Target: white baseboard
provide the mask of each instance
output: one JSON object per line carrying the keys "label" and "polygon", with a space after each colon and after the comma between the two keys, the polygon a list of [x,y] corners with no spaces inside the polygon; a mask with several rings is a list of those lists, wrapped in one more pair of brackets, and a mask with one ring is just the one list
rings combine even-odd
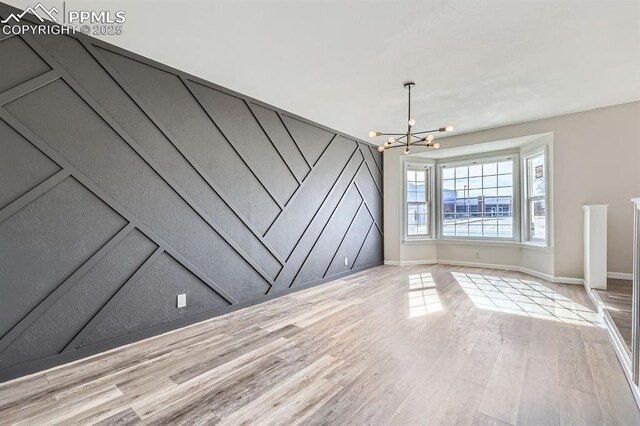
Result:
{"label": "white baseboard", "polygon": [[438,263],[438,261],[436,260],[428,260],[406,261],[397,261],[385,260],[384,263],[385,265],[400,266],[426,265],[433,265]]}
{"label": "white baseboard", "polygon": [[493,264],[470,262],[457,261],[451,260],[438,259],[436,260],[402,261],[393,261],[385,260],[385,265],[401,266],[441,264],[448,265],[469,267],[484,268],[513,271],[525,273],[545,280],[551,282],[556,283],[578,285],[584,285],[583,278],[557,277],[527,268],[517,266],[507,265]]}
{"label": "white baseboard", "polygon": [[633,280],[633,274],[631,273],[611,272],[607,272],[607,278],[615,279],[628,280]]}
{"label": "white baseboard", "polygon": [[496,269],[513,271],[525,273],[545,280],[550,282],[557,283],[577,285],[583,285],[583,278],[558,277],[530,269],[518,266],[496,264],[492,264],[446,260],[442,260],[438,259],[438,263],[459,266]]}

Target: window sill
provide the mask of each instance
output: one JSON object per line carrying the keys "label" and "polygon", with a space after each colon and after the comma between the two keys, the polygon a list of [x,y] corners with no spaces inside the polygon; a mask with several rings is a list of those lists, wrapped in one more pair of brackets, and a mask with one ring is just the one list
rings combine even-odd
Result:
{"label": "window sill", "polygon": [[439,243],[447,245],[479,245],[499,247],[508,247],[512,248],[520,246],[520,242],[513,240],[492,240],[488,239],[484,240],[478,239],[452,238],[442,238],[438,240]]}
{"label": "window sill", "polygon": [[522,248],[535,251],[548,252],[553,252],[553,247],[549,246],[548,247],[545,243],[527,242],[522,242],[519,244],[523,247]]}
{"label": "window sill", "polygon": [[430,238],[428,239],[423,239],[407,240],[403,241],[403,245],[422,245],[420,244],[430,245],[438,244],[447,245],[484,246],[493,247],[515,248],[543,252],[549,253],[553,253],[553,247],[529,242],[509,241],[485,240],[463,239],[438,239]]}
{"label": "window sill", "polygon": [[427,237],[423,238],[415,238],[407,239],[403,240],[403,244],[406,245],[414,245],[429,244],[433,244],[438,242],[439,240],[430,237]]}

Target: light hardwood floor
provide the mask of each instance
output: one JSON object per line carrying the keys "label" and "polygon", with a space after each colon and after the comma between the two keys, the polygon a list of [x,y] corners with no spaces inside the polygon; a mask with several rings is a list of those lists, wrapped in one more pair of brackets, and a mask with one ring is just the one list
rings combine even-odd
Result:
{"label": "light hardwood floor", "polygon": [[607,279],[607,290],[596,290],[603,303],[605,309],[611,317],[626,346],[627,352],[630,353],[632,330],[632,281],[628,280],[612,279]]}
{"label": "light hardwood floor", "polygon": [[640,416],[606,333],[600,328],[586,293],[580,286],[556,285],[522,274],[491,270],[441,266],[400,267],[384,266],[274,300],[63,367],[0,385],[0,424],[52,424],[271,424],[522,425],[587,424],[629,425],[640,424]]}

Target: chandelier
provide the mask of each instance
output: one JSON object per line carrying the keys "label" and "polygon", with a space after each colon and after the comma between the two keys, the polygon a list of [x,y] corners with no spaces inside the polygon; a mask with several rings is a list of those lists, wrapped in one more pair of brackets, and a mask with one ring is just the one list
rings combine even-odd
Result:
{"label": "chandelier", "polygon": [[408,89],[408,125],[406,133],[385,133],[378,131],[373,131],[369,132],[369,137],[389,136],[386,142],[377,148],[379,152],[384,152],[385,149],[405,147],[404,154],[409,154],[411,146],[423,146],[430,148],[438,149],[441,145],[433,140],[435,139],[434,133],[443,132],[449,132],[453,131],[453,126],[442,127],[435,129],[417,132],[412,131],[416,122],[411,116],[411,88],[416,84],[413,82],[405,82],[404,87]]}

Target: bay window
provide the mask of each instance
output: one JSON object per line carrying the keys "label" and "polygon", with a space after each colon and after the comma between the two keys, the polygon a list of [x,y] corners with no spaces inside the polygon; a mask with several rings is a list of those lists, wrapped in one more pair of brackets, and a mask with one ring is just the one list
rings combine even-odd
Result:
{"label": "bay window", "polygon": [[485,157],[469,156],[462,160],[431,158],[404,162],[403,188],[404,194],[404,240],[438,239],[519,242],[540,246],[550,246],[549,189],[550,181],[548,175],[547,144],[528,151],[489,153]]}
{"label": "bay window", "polygon": [[441,208],[441,234],[443,238],[454,237],[492,239],[514,239],[515,234],[514,209],[514,161],[511,157],[493,160],[481,160],[441,166],[440,192]]}

